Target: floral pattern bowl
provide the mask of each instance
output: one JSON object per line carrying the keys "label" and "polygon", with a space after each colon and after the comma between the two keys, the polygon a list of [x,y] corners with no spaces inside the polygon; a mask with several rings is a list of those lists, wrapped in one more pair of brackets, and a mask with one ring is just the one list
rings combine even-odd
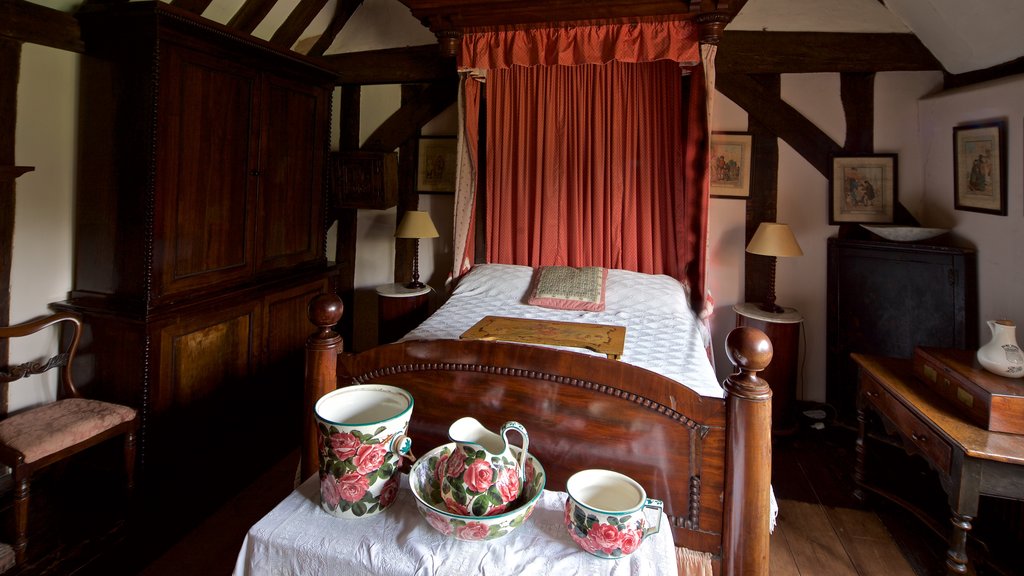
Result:
{"label": "floral pattern bowl", "polygon": [[[440,476],[446,468],[447,460],[456,449],[456,443],[450,443],[436,448],[419,458],[410,471],[410,483],[419,512],[433,528],[447,536],[466,541],[491,540],[505,536],[521,525],[529,518],[543,491],[547,475],[538,460],[530,453],[526,460],[526,479],[519,499],[509,504],[508,511],[490,516],[478,517],[458,514],[449,510],[442,499]],[[512,449],[518,458],[519,448],[513,445]]]}

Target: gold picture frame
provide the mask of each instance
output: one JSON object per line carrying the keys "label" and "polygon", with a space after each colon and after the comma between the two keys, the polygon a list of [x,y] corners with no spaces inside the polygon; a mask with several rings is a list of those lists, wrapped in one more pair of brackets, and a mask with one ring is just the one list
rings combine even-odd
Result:
{"label": "gold picture frame", "polygon": [[753,155],[752,151],[753,137],[751,133],[735,132],[716,132],[711,134],[710,171],[710,196],[716,198],[747,199],[750,194]]}
{"label": "gold picture frame", "polygon": [[897,154],[884,153],[880,154],[833,155],[831,164],[829,204],[829,225],[835,225],[846,223],[892,223],[898,198]]}
{"label": "gold picture frame", "polygon": [[456,137],[421,137],[418,142],[418,155],[416,188],[419,193],[438,194],[451,194],[455,193],[456,167]]}

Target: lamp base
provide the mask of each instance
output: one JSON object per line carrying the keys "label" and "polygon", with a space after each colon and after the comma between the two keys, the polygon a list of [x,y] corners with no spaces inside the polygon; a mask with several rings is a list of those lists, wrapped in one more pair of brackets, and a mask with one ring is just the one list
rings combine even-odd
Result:
{"label": "lamp base", "polygon": [[426,287],[427,286],[423,283],[417,280],[415,280],[405,285],[406,288],[413,289],[421,289]]}

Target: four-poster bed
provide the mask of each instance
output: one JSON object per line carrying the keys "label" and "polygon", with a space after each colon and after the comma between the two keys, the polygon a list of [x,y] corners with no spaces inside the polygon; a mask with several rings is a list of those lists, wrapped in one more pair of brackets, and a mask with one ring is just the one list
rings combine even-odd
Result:
{"label": "four-poster bed", "polygon": [[[475,28],[436,18],[438,2],[405,1],[456,55],[461,69],[459,163],[456,199],[453,279],[473,276],[474,264],[598,266],[673,277],[688,290],[689,312],[705,310],[709,97],[713,92],[713,47],[696,41],[716,37],[728,19],[719,13],[704,13],[702,26],[676,12],[644,14],[634,20],[607,13],[608,20],[538,25],[518,12],[518,25]],[[663,500],[679,555],[695,562],[694,574],[767,574],[770,523],[770,389],[756,374],[771,360],[771,344],[761,332],[743,328],[732,331],[724,348],[739,371],[726,380],[724,399],[704,356],[705,371],[663,376],[630,361],[629,335],[622,361],[539,346],[413,333],[408,339],[355,354],[343,353],[341,337],[331,329],[342,317],[341,300],[329,294],[311,302],[308,315],[318,331],[307,340],[303,478],[317,472],[317,448],[311,408],[316,399],[337,387],[373,382],[406,388],[417,401],[408,433],[422,452],[445,443],[448,424],[468,414],[493,427],[514,418],[531,430],[531,447],[548,471],[548,489],[564,490],[566,478],[582,468],[610,468],[636,478],[653,497]],[[569,67],[593,77],[591,63],[612,77],[620,68],[662,86],[648,103],[654,114],[624,132],[601,132],[562,120],[599,98],[550,91],[548,67]],[[636,112],[632,96],[599,103],[612,111],[597,124],[616,125]],[[539,83],[547,99],[571,103],[561,109],[520,107],[530,93],[519,87]],[[565,147],[589,148],[604,143],[609,147],[598,156],[561,156]],[[622,85],[600,77],[601,89],[617,95]],[[471,4],[457,16],[469,18],[482,4]],[[533,135],[551,148],[529,150]],[[486,101],[486,123],[478,122],[481,101]],[[488,76],[484,95],[475,78]],[[524,114],[537,122],[516,122]]]}

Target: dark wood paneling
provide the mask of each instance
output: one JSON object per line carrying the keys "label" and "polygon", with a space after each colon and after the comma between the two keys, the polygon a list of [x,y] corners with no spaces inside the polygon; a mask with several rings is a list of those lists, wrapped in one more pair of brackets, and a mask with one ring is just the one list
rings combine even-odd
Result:
{"label": "dark wood paneling", "polygon": [[730,30],[721,39],[716,57],[716,71],[725,74],[768,74],[791,73],[899,71],[942,70],[942,66],[914,34],[877,33],[774,32]]}
{"label": "dark wood paneling", "polygon": [[326,123],[329,94],[321,88],[279,77],[267,77],[263,93],[266,100],[260,138],[259,184],[257,212],[259,216],[256,233],[258,270],[265,271],[284,268],[318,260],[324,255],[320,233],[309,233],[324,227],[324,169],[326,143]]}
{"label": "dark wood paneling", "polygon": [[198,15],[202,15],[205,10],[213,0],[171,0],[171,4],[174,6]]}
{"label": "dark wood paneling", "polygon": [[[0,67],[5,71],[0,77],[0,325],[8,326],[10,319],[10,296],[15,206],[15,180],[18,175],[14,169],[15,155],[15,140],[17,112],[17,89],[20,71],[21,44],[0,37]],[[0,383],[0,416],[7,414],[8,383]],[[0,365],[7,366],[9,347],[6,340],[0,343]]]}

